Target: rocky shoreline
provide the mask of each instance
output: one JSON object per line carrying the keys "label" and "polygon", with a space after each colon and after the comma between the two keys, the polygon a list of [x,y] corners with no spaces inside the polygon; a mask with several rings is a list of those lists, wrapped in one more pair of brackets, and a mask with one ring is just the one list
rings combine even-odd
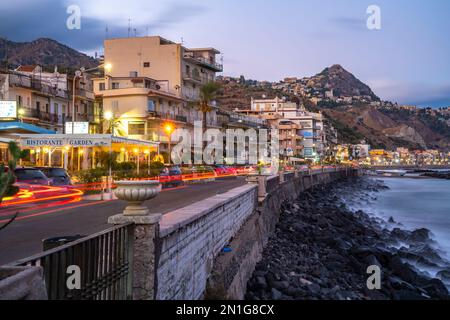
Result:
{"label": "rocky shoreline", "polygon": [[[362,211],[352,212],[349,207],[350,202],[366,203],[375,197],[374,194],[386,188],[382,182],[365,177],[342,181],[326,186],[316,188],[304,193],[293,203],[284,204],[279,224],[264,251],[263,256],[247,286],[246,300],[304,300],[308,299],[353,300],[393,299],[397,300],[410,299],[449,299],[449,293],[443,281],[450,281],[450,265],[435,247],[430,230],[420,229],[411,231],[405,230],[391,218],[387,221],[369,215]],[[371,290],[367,289],[367,268],[373,264],[381,268],[381,290]],[[433,279],[422,267],[434,268],[441,279]]]}

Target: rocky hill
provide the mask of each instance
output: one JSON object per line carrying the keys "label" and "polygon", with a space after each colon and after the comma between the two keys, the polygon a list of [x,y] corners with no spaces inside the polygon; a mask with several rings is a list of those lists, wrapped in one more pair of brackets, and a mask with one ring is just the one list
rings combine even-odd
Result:
{"label": "rocky hill", "polygon": [[27,65],[38,64],[45,67],[52,68],[55,66],[71,69],[83,67],[90,68],[97,66],[98,62],[97,60],[73,49],[54,40],[46,38],[42,38],[29,42],[15,42],[0,38],[0,62],[3,67],[7,64],[11,67],[17,67],[20,65]]}
{"label": "rocky hill", "polygon": [[333,66],[326,68],[321,72],[314,76],[301,79],[299,83],[304,86],[306,92],[310,92],[314,95],[319,95],[324,98],[328,97],[330,99],[334,98],[357,97],[366,97],[370,101],[380,101],[380,100],[369,87],[358,79],[351,73],[346,70],[340,65],[333,65]]}
{"label": "rocky hill", "polygon": [[450,110],[438,110],[415,108],[406,108],[390,102],[381,101],[369,87],[339,65],[333,65],[315,76],[301,79],[289,78],[289,82],[283,81],[276,83],[261,82],[250,80],[223,77],[219,79],[222,87],[218,101],[219,105],[229,110],[250,108],[251,98],[267,98],[282,97],[301,104],[311,111],[316,112],[321,111],[329,121],[338,131],[339,143],[358,143],[363,139],[367,141],[375,148],[384,148],[393,150],[397,147],[407,147],[413,149],[437,149],[450,150]]}

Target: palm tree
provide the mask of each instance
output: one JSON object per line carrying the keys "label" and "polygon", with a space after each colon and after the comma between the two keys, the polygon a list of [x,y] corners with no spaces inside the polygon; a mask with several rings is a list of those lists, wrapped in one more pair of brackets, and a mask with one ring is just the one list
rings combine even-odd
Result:
{"label": "palm tree", "polygon": [[199,108],[203,115],[202,119],[203,125],[203,130],[206,131],[207,127],[207,123],[206,119],[207,117],[207,113],[211,111],[212,110],[211,103],[212,101],[216,99],[217,94],[220,88],[219,84],[215,82],[209,82],[200,87],[200,93]]}

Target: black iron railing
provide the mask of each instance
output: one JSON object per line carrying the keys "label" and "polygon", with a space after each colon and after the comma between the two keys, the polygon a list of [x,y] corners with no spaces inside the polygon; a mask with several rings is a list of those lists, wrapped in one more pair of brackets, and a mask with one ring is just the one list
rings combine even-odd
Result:
{"label": "black iron railing", "polygon": [[[43,267],[48,296],[48,300],[127,300],[132,298],[132,278],[134,230],[133,223],[114,227],[101,232],[44,252],[35,256],[18,261],[13,265],[20,266],[39,266]],[[68,279],[75,275],[75,271],[69,273],[71,265],[75,270],[78,266],[80,273],[80,288],[72,289],[67,282],[72,280],[76,283],[74,278]]]}

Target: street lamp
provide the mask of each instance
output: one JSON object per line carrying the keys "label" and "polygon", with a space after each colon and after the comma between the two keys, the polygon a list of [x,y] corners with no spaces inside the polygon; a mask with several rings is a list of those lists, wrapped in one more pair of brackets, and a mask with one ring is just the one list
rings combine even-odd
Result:
{"label": "street lamp", "polygon": [[104,118],[106,120],[110,122],[110,130],[112,135],[114,136],[114,115],[111,110],[110,112],[109,110],[107,111],[105,111]]}
{"label": "street lamp", "polygon": [[171,162],[171,135],[175,129],[173,125],[174,124],[168,123],[167,122],[164,126],[164,130],[166,133],[168,137],[168,163],[170,166]]}
{"label": "street lamp", "polygon": [[[75,94],[76,84],[77,78],[81,78],[83,74],[92,71],[97,70],[102,68],[107,72],[110,72],[112,69],[112,64],[110,63],[106,63],[90,69],[85,69],[84,67],[80,68],[80,70],[75,71],[75,73],[73,81],[72,102],[72,134],[74,134],[75,113]],[[106,78],[106,73],[105,74],[105,80]]]}

